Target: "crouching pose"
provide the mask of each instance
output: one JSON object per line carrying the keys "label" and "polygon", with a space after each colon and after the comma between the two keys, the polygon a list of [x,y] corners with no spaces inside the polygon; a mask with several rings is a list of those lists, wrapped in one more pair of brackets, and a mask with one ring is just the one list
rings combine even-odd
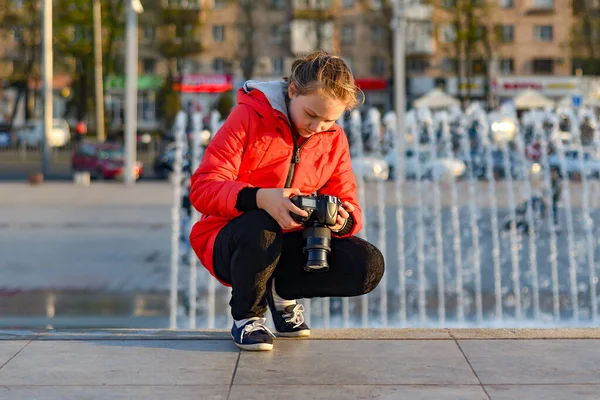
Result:
{"label": "crouching pose", "polygon": [[231,310],[234,321],[231,332],[236,345],[244,350],[272,350],[274,335],[265,325],[264,313],[269,306],[279,336],[303,337],[311,334],[302,314],[304,307],[295,301],[302,298],[358,296],[373,291],[384,274],[384,257],[374,245],[354,236],[362,227],[361,214],[346,135],[335,122],[343,113],[356,105],[358,92],[352,73],[343,59],[319,51],[294,61],[289,78],[274,82],[246,82],[237,95],[237,105],[207,148],[201,164],[192,177],[190,196],[192,205],[204,215],[192,229],[190,240],[195,253],[211,274],[223,284],[232,287]]}

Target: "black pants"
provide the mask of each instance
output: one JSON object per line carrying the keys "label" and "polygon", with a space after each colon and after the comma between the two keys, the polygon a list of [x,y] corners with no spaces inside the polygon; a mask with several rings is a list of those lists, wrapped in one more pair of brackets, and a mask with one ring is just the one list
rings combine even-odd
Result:
{"label": "black pants", "polygon": [[233,318],[237,320],[264,315],[267,307],[265,295],[270,278],[274,276],[277,294],[284,299],[294,299],[318,297],[345,297],[365,294],[373,290],[382,278],[384,271],[384,260],[380,251],[373,245],[357,237],[351,237],[343,239],[332,237],[331,246],[332,250],[328,258],[330,269],[326,272],[306,272],[303,268],[307,258],[303,252],[304,240],[301,231],[283,234],[277,222],[264,210],[253,210],[242,215],[229,222],[219,233],[216,239],[213,257],[215,274],[223,281],[232,284],[232,297],[230,303]]}

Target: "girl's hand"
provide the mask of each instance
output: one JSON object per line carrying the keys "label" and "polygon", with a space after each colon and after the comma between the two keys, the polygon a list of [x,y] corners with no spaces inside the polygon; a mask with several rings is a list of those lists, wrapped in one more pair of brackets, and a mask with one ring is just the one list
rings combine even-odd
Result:
{"label": "girl's hand", "polygon": [[303,226],[295,221],[291,218],[290,211],[304,217],[308,216],[307,212],[295,206],[291,201],[290,197],[297,195],[301,196],[302,194],[298,188],[289,188],[283,189],[275,188],[273,189],[259,189],[257,193],[257,206],[265,211],[278,222],[282,229],[289,230]]}
{"label": "girl's hand", "polygon": [[349,217],[349,213],[354,211],[354,207],[351,203],[346,201],[339,207],[338,212],[337,221],[336,225],[328,227],[333,231],[336,232],[343,228],[346,222]]}

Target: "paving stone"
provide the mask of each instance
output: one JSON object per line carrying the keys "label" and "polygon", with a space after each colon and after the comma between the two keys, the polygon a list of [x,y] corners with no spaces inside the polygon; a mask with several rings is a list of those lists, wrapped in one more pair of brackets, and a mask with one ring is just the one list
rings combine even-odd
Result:
{"label": "paving stone", "polygon": [[282,384],[299,383],[311,385],[324,384],[455,384],[478,384],[477,380],[454,341],[449,340],[439,341],[396,341],[314,340],[277,340],[273,352],[259,353],[242,352],[234,380],[234,384]]}
{"label": "paving stone", "polygon": [[461,340],[459,343],[469,361],[483,384],[559,384],[600,383],[600,340]]}
{"label": "paving stone", "polygon": [[16,386],[0,387],[0,399],[5,400],[57,400],[74,399],[97,400],[162,400],[166,399],[173,400],[223,400],[227,399],[228,385],[203,385],[201,386],[24,386]]}
{"label": "paving stone", "polygon": [[487,400],[483,389],[479,386],[433,386],[387,385],[383,386],[371,385],[277,385],[233,385],[230,398],[234,399],[241,398],[245,400],[282,399],[291,400],[304,400],[308,399],[331,400],[365,399],[392,400],[402,399],[421,400],[429,399],[444,400]]}
{"label": "paving stone", "polygon": [[523,400],[537,400],[541,399],[548,400],[597,400],[600,396],[600,385],[532,385],[498,386],[494,385],[486,386],[485,387],[492,400],[512,400],[516,399]]}
{"label": "paving stone", "polygon": [[177,385],[230,384],[239,351],[230,341],[212,341],[208,340],[196,341],[158,340],[156,341],[42,341],[33,342],[1,370],[0,377],[0,385],[6,386],[30,384],[34,382],[39,385]]}
{"label": "paving stone", "polygon": [[[28,341],[23,341],[20,340],[16,341],[0,341],[0,367],[6,363],[22,349],[27,345]],[[2,373],[0,370],[0,374]]]}

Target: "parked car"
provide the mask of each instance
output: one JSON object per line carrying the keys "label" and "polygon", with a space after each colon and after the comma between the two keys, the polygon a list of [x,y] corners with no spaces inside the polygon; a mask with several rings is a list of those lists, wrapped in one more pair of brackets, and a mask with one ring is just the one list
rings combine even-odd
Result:
{"label": "parked car", "polygon": [[[73,153],[72,160],[72,172],[88,171],[93,179],[122,179],[124,174],[125,156],[122,145],[115,143],[104,143],[82,142],[76,148]],[[137,181],[143,174],[143,163],[138,160],[134,167],[134,176]]]}
{"label": "parked car", "polygon": [[[17,131],[16,136],[17,143],[27,146],[39,146],[43,145],[44,130],[43,121],[34,120],[27,123]],[[48,138],[48,145],[51,147],[61,147],[70,142],[71,136],[69,125],[64,119],[54,119],[52,128]]]}

